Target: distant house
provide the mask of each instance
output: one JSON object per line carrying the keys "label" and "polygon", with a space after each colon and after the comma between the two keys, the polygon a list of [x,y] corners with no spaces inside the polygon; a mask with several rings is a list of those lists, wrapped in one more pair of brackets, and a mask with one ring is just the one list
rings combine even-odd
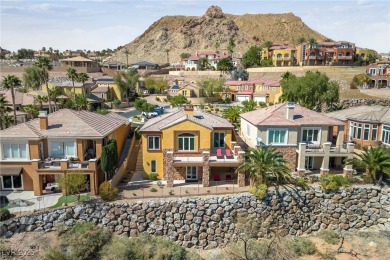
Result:
{"label": "distant house", "polygon": [[341,120],[345,123],[344,139],[355,143],[361,146],[377,146],[381,144],[388,146],[390,146],[390,108],[381,106],[358,106],[327,113],[327,116]]}
{"label": "distant house", "polygon": [[123,100],[127,101],[129,96],[130,96],[130,91],[128,88],[123,94],[122,92],[117,84],[112,77],[104,77],[97,79],[96,82],[97,87],[107,87],[110,89],[111,93],[109,94],[112,100],[113,99],[117,99],[122,101]]}
{"label": "distant house", "polygon": [[127,69],[126,64],[120,62],[114,61],[109,61],[111,62],[106,62],[101,65],[104,68],[106,68],[114,70],[122,70]]}
{"label": "distant house", "polygon": [[160,65],[156,64],[146,61],[139,61],[141,62],[134,63],[129,65],[129,68],[133,68],[143,70],[149,69],[152,70],[156,70],[160,67],[158,66]]}
{"label": "distant house", "polygon": [[179,95],[182,95],[188,98],[192,98],[199,97],[203,96],[201,94],[200,88],[197,84],[193,83],[189,83],[187,84],[182,84],[178,92]]}
{"label": "distant house", "polygon": [[179,85],[173,85],[168,91],[169,95],[174,96],[178,95],[179,93],[180,88]]}
{"label": "distant house", "polygon": [[111,101],[112,99],[112,88],[111,88],[108,86],[102,86],[94,88],[91,92],[99,98],[103,99],[105,101]]}
{"label": "distant house", "polygon": [[353,56],[355,48],[355,44],[350,42],[344,41],[339,41],[337,42],[319,42],[311,46],[306,42],[300,44],[296,47],[297,51],[297,60],[300,65],[325,65],[329,64],[338,65],[349,65],[353,63]]}
{"label": "distant house", "polygon": [[390,87],[390,62],[388,61],[386,62],[381,62],[370,64],[366,67],[366,72],[367,76],[371,78],[371,82],[369,85],[370,87],[381,88]]}
{"label": "distant house", "polygon": [[226,81],[225,84],[225,92],[223,94],[227,99],[228,95],[229,95],[232,101],[237,101],[239,102],[253,100],[253,92],[254,92],[253,88],[253,84],[249,81],[239,81],[233,80],[235,81]]}
{"label": "distant house", "polygon": [[280,85],[280,82],[275,80],[254,79],[250,81],[249,82],[254,85],[253,86],[254,91],[253,94],[253,100],[257,102],[263,102],[267,103],[267,104],[271,102],[275,104],[279,102],[279,98],[281,97],[282,93],[282,89]]}
{"label": "distant house", "polygon": [[[189,71],[192,70],[192,71],[199,70],[200,66],[200,61],[202,58],[206,58],[209,64],[211,70],[216,70],[218,62],[223,58],[227,58],[229,56],[227,55],[214,52],[204,52],[202,53],[196,53],[195,55],[191,55],[187,60],[187,62],[185,65],[185,70]],[[239,59],[235,58],[233,62],[234,67],[238,65]]]}
{"label": "distant house", "polygon": [[100,67],[98,63],[97,62],[81,56],[76,56],[78,57],[74,57],[61,60],[61,65],[67,67],[74,67],[78,72],[91,73],[96,72],[100,72]]}
{"label": "distant house", "polygon": [[304,175],[306,171],[318,171],[323,174],[328,172],[343,171],[347,174],[352,174],[352,167],[343,163],[345,158],[352,158],[355,144],[350,143],[344,144],[344,122],[324,115],[292,103],[288,102],[268,107],[241,114],[241,120],[240,135],[247,145],[251,147],[271,146],[276,148],[288,160],[291,171],[296,171],[299,175]]}
{"label": "distant house", "polygon": [[267,60],[272,59],[273,66],[292,66],[297,65],[296,50],[296,49],[290,46],[286,45],[282,45],[278,44],[280,45],[273,45],[269,47],[265,47],[261,50],[262,54],[261,58],[263,59],[261,60]]}

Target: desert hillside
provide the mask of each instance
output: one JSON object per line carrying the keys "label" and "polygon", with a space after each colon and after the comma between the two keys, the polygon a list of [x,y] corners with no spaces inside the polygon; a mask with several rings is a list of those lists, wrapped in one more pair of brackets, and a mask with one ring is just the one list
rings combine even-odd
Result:
{"label": "desert hillside", "polygon": [[314,38],[320,41],[325,39],[326,37],[308,27],[301,19],[292,13],[278,14],[248,14],[240,15],[224,14],[219,6],[211,6],[203,16],[166,16],[153,23],[144,33],[115,53],[110,59],[126,63],[126,58],[125,49],[129,51],[128,58],[130,64],[141,60],[145,60],[160,64],[168,62],[177,62],[180,58],[180,54],[184,52],[192,53],[206,51],[216,51],[216,41],[220,45],[218,50],[225,53],[228,42],[231,37],[235,40],[236,45],[235,52],[237,55],[241,55],[252,45],[260,45],[267,41],[275,43],[286,43],[295,46],[299,38],[303,37],[307,39]]}

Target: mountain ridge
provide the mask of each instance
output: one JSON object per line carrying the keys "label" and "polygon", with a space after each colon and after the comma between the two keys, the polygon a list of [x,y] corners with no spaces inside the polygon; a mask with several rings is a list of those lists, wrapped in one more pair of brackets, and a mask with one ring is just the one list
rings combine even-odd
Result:
{"label": "mountain ridge", "polygon": [[326,37],[307,26],[300,17],[296,16],[292,13],[274,14],[246,14],[240,15],[228,14],[224,14],[219,6],[210,6],[203,16],[185,16],[179,15],[162,17],[150,25],[148,29],[131,42],[125,45],[111,56],[109,59],[126,63],[126,57],[125,50],[129,50],[128,59],[130,64],[142,60],[147,60],[158,64],[170,62],[173,63],[180,60],[180,54],[184,52],[192,53],[208,51],[216,51],[215,43],[219,42],[219,52],[227,52],[226,49],[229,39],[234,38],[236,45],[234,51],[236,55],[240,56],[253,45],[260,45],[267,41],[294,46],[298,43],[298,39],[302,37],[306,39],[313,38],[319,41],[324,41]]}

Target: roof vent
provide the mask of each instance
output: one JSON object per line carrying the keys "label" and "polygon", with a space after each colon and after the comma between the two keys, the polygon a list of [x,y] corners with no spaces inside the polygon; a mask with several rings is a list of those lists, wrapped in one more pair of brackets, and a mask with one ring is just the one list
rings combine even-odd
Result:
{"label": "roof vent", "polygon": [[199,119],[203,119],[205,118],[201,115],[197,114],[193,116],[196,118]]}

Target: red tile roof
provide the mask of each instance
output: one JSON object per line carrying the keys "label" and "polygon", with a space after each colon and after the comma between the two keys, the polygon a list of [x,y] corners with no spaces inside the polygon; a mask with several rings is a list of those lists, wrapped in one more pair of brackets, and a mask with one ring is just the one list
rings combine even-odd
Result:
{"label": "red tile roof", "polygon": [[311,110],[303,107],[299,105],[295,104],[294,111],[294,120],[287,120],[287,103],[288,102],[260,109],[245,113],[240,115],[243,119],[249,122],[254,125],[275,126],[279,126],[320,125],[345,125],[342,121],[335,119],[329,117],[325,115]]}

